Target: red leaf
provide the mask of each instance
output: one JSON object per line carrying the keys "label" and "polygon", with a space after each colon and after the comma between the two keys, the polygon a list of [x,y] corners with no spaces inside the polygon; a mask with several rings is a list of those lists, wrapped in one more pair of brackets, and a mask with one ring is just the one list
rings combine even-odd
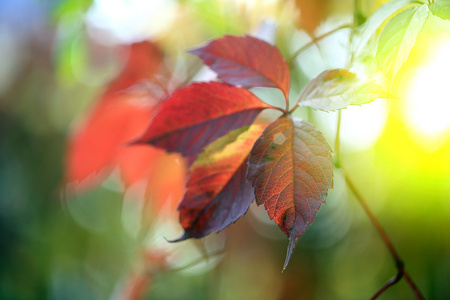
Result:
{"label": "red leaf", "polygon": [[[140,105],[134,101],[130,101],[129,96],[121,95],[123,96],[116,96],[115,99],[104,99],[96,108],[83,125],[75,132],[71,138],[67,155],[67,180],[70,182],[83,182],[84,187],[88,187],[95,183],[107,173],[110,169],[116,165],[116,159],[120,153],[125,149],[125,144],[140,134],[148,123],[153,113],[153,107]],[[151,155],[154,153],[147,153]]]}
{"label": "red leaf", "polygon": [[287,255],[283,270],[285,269],[299,238],[313,221],[317,211],[325,200],[328,189],[332,186],[333,166],[331,155],[331,149],[322,135],[314,126],[304,121],[288,116],[282,116],[267,127],[252,149],[249,160],[248,177],[255,188],[255,197],[258,205],[264,204],[270,218],[275,220],[281,229],[289,238],[289,243]]}
{"label": "red leaf", "polygon": [[[162,53],[152,42],[142,42],[134,44],[129,47],[129,58],[121,74],[108,87],[99,102],[70,138],[67,156],[67,173],[66,177],[68,182],[83,182],[82,186],[78,185],[77,188],[90,187],[104,177],[117,163],[117,158],[126,148],[125,144],[136,138],[143,132],[154,114],[155,105],[159,101],[146,93],[132,93],[123,91],[142,81],[152,79],[156,72],[162,69]],[[148,150],[146,154],[142,152],[142,160],[151,160],[154,154],[153,150]],[[133,183],[137,179],[135,175],[133,180],[127,184]]]}
{"label": "red leaf", "polygon": [[132,146],[126,146],[118,155],[117,159],[121,172],[122,178],[127,186],[142,180],[146,179],[146,199],[151,200],[147,206],[151,215],[156,212],[160,213],[162,208],[166,206],[168,211],[174,212],[184,194],[185,190],[187,168],[184,159],[178,154],[168,154],[163,150],[147,145],[136,145]]}
{"label": "red leaf", "polygon": [[142,80],[150,80],[156,73],[161,72],[163,58],[163,54],[159,48],[154,43],[147,41],[142,41],[144,42],[135,43],[130,46],[127,46],[124,52],[129,52],[127,61],[125,67],[117,78],[110,83],[105,94],[104,98],[114,95],[136,84]]}
{"label": "red leaf", "polygon": [[150,91],[141,89],[135,87],[144,81],[152,81],[164,71],[163,58],[161,51],[152,42],[143,42],[131,45],[127,64],[119,77],[110,84],[94,109],[72,135],[69,144],[67,155],[67,171],[66,178],[69,183],[78,182],[74,185],[75,191],[82,191],[98,183],[106,177],[113,168],[119,167],[124,185],[128,187],[140,181],[145,181],[146,200],[151,200],[146,206],[152,214],[161,212],[161,208],[170,205],[174,211],[185,191],[185,183],[186,169],[183,158],[176,154],[168,154],[162,150],[148,145],[142,146],[129,146],[130,142],[138,137],[144,132],[153,116],[160,98],[152,94],[157,93],[165,86],[154,88]]}
{"label": "red leaf", "polygon": [[210,42],[207,46],[190,51],[190,52],[198,56],[217,73],[219,78],[226,83],[246,87],[274,87],[279,88],[287,100],[289,95],[290,79],[289,68],[278,49],[264,41],[250,36],[241,37],[231,36],[228,35]]}
{"label": "red leaf", "polygon": [[175,241],[183,240],[194,237],[199,238],[203,237],[214,231],[220,231],[245,214],[254,198],[253,190],[250,182],[246,181],[247,162],[250,151],[255,141],[261,134],[265,126],[260,124],[235,130],[211,143],[199,157],[192,167],[190,180],[187,185],[187,191],[179,207],[180,213],[180,221],[185,231],[183,236]]}
{"label": "red leaf", "polygon": [[199,154],[206,145],[230,131],[252,123],[258,114],[264,109],[270,107],[247,90],[215,82],[193,84],[174,93],[166,102],[161,105],[161,110],[155,117],[145,133],[136,143],[148,143],[171,152],[176,151],[186,156]]}

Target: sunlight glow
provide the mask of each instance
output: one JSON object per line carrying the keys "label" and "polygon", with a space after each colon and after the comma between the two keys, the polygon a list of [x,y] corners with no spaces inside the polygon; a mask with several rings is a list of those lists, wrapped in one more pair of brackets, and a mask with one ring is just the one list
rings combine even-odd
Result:
{"label": "sunlight glow", "polygon": [[426,138],[428,145],[433,144],[435,149],[439,147],[440,143],[443,139],[444,134],[449,132],[450,126],[450,119],[449,115],[450,107],[449,81],[448,71],[450,68],[450,41],[447,39],[439,41],[429,54],[427,60],[423,65],[416,68],[412,76],[407,89],[407,98],[405,110],[407,121],[414,133],[419,138]]}
{"label": "sunlight glow", "polygon": [[[360,106],[356,105],[349,106],[345,109],[341,110],[342,114],[340,135],[341,147],[341,151],[347,153],[352,153],[366,150],[373,146],[383,132],[386,125],[388,112],[388,100],[382,99],[377,99],[374,101]],[[317,111],[317,122],[316,124],[325,135],[328,141],[333,145],[336,132],[336,128],[338,112],[325,112]]]}
{"label": "sunlight glow", "polygon": [[346,152],[355,152],[367,149],[373,146],[383,131],[386,124],[388,107],[386,102],[391,100],[378,99],[370,103],[359,106],[350,106],[346,109],[342,110],[341,137],[342,150]]}
{"label": "sunlight glow", "polygon": [[[162,35],[175,18],[176,12],[176,3],[172,0],[157,0],[153,1],[141,0],[95,0],[93,5],[87,14],[87,23],[94,28],[102,30],[102,32],[90,31],[96,38],[105,42],[132,42],[146,39],[148,38]],[[112,35],[106,38],[105,33]]]}

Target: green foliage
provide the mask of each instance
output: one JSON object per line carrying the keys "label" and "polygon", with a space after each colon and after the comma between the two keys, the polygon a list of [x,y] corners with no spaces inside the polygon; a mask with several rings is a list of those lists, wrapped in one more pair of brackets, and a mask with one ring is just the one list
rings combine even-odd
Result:
{"label": "green foliage", "polygon": [[450,0],[435,0],[430,4],[429,8],[432,13],[436,16],[442,19],[446,20],[450,20]]}
{"label": "green foliage", "polygon": [[410,8],[401,12],[393,17],[386,25],[383,29],[378,42],[377,57],[381,68],[387,77],[393,80],[403,64],[407,59],[411,50],[415,43],[417,37],[424,25],[429,15],[428,5],[423,5],[416,8]]}
{"label": "green foliage", "polygon": [[366,21],[361,27],[356,29],[359,33],[359,39],[355,50],[355,54],[358,55],[366,46],[370,38],[374,36],[378,28],[388,19],[395,13],[400,10],[404,8],[408,5],[415,2],[414,0],[395,0],[386,3],[370,16]]}

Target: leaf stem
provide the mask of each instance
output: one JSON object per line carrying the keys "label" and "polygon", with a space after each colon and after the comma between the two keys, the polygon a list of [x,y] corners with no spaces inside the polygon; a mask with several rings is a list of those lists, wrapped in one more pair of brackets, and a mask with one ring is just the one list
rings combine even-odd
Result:
{"label": "leaf stem", "polygon": [[285,96],[284,99],[285,97],[285,107],[284,112],[288,112],[289,110],[289,98]]}
{"label": "leaf stem", "polygon": [[287,113],[292,114],[299,106],[299,104],[297,104]]}
{"label": "leaf stem", "polygon": [[184,87],[189,84],[192,80],[198,73],[201,69],[202,69],[203,65],[201,61],[197,61],[199,62],[194,63],[194,65],[188,69],[190,70],[185,79],[179,84],[177,88],[181,88]]}
{"label": "leaf stem", "polygon": [[355,185],[349,177],[346,170],[341,167],[341,169],[344,175],[347,185],[353,193],[358,201],[362,207],[385,244],[394,260],[398,271],[397,275],[389,280],[371,299],[375,299],[391,286],[398,282],[403,276],[414,293],[417,299],[424,299],[424,297],[414,282],[404,268],[404,264],[394,247],[392,243],[387,234],[370,208],[365,200],[357,189]]}
{"label": "leaf stem", "polygon": [[314,45],[319,41],[341,30],[341,29],[352,28],[353,24],[344,24],[324,34],[317,37],[313,37],[313,38],[310,42],[303,46],[293,53],[287,62],[290,66],[292,63],[299,55],[310,47]]}
{"label": "leaf stem", "polygon": [[288,108],[284,109],[277,106],[275,106],[269,104],[267,104],[271,106],[269,108],[277,110],[283,113],[284,115],[287,111],[288,113]]}
{"label": "leaf stem", "polygon": [[334,152],[335,150],[335,167],[338,168],[340,167],[340,133],[342,114],[342,110],[339,110],[338,113],[337,126],[336,130],[335,143]]}

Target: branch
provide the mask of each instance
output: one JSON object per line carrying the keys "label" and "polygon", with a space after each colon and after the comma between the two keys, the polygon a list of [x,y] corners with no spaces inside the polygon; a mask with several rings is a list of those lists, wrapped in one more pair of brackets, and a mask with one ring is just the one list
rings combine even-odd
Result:
{"label": "branch", "polygon": [[376,299],[379,296],[391,286],[400,281],[403,276],[403,271],[398,271],[397,275],[393,277],[384,285],[379,289],[375,295],[370,298],[372,300]]}
{"label": "branch", "polygon": [[382,227],[378,220],[371,210],[366,201],[357,189],[353,182],[352,182],[344,168],[340,167],[344,175],[347,185],[353,193],[358,201],[361,205],[380,236],[388,249],[395,262],[398,271],[397,275],[388,281],[371,299],[375,299],[391,286],[398,282],[403,276],[414,293],[418,299],[425,299],[420,291],[404,268],[404,264],[394,247],[386,232]]}
{"label": "branch", "polygon": [[178,272],[189,268],[201,263],[206,260],[207,261],[210,257],[214,257],[225,253],[226,252],[223,249],[207,254],[207,256],[203,256],[203,255],[200,257],[183,266],[175,268],[173,268],[167,271],[168,272]]}
{"label": "branch", "polygon": [[292,54],[288,61],[287,60],[288,65],[291,65],[294,60],[304,51],[308,49],[310,47],[314,45],[319,41],[333,34],[342,29],[348,28],[352,28],[353,24],[344,24],[324,34],[317,37],[313,37],[313,38],[310,42],[303,46]]}
{"label": "branch", "polygon": [[342,110],[339,110],[338,113],[337,126],[336,130],[335,143],[334,152],[335,150],[335,166],[336,168],[340,168],[340,133],[342,114]]}

